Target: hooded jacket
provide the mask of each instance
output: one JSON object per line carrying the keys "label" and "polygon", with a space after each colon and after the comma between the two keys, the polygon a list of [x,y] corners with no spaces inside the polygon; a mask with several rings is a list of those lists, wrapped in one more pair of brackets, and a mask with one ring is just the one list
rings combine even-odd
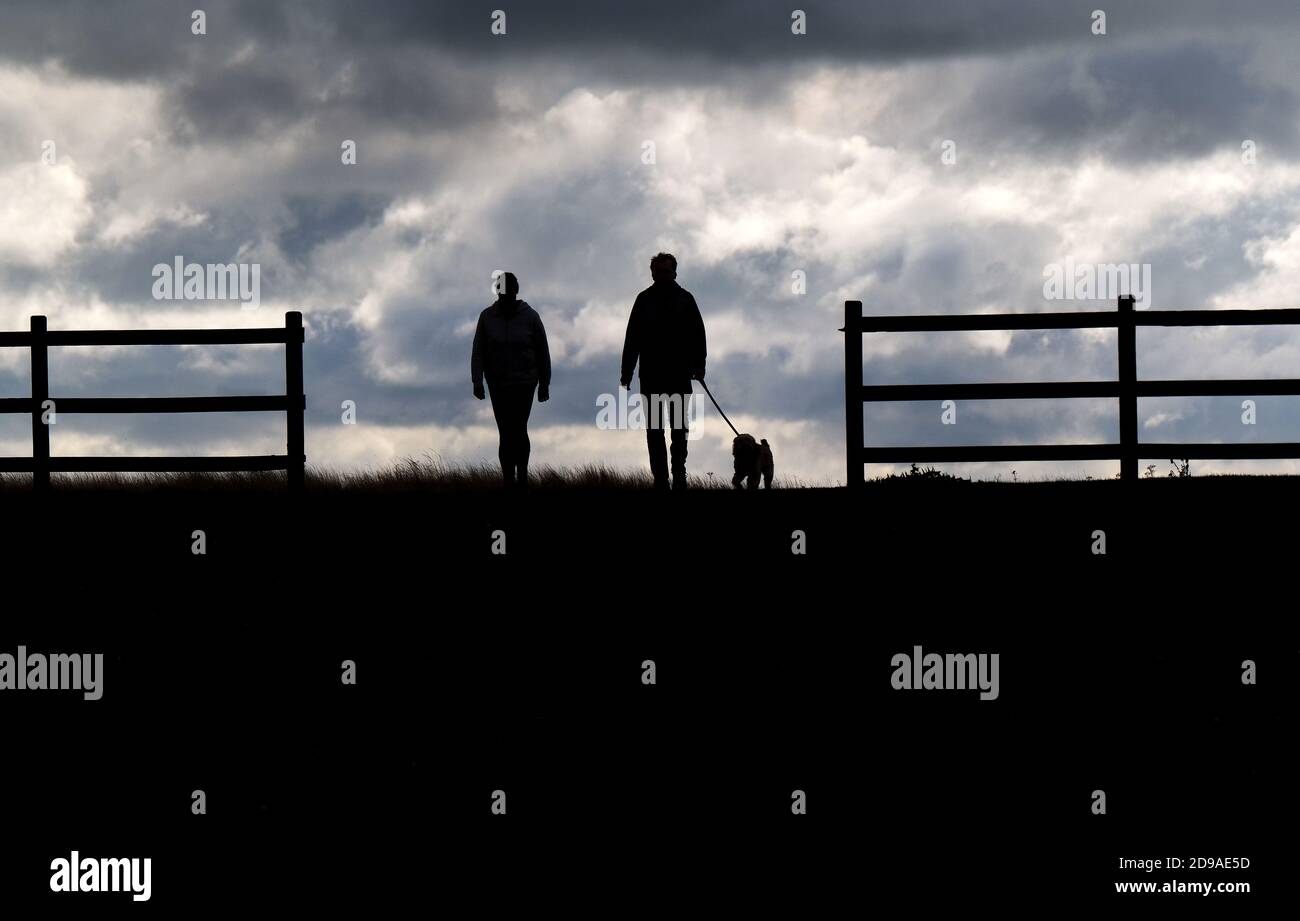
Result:
{"label": "hooded jacket", "polygon": [[641,387],[643,392],[689,393],[693,375],[705,369],[706,348],[705,329],[699,309],[692,295],[673,280],[656,282],[638,294],[633,306],[627,327],[621,365],[622,379],[629,382],[639,359]]}
{"label": "hooded jacket", "polygon": [[499,299],[480,313],[473,343],[471,365],[472,382],[477,388],[486,376],[489,385],[534,384],[544,389],[549,388],[551,373],[549,350],[545,331],[539,314],[525,302]]}

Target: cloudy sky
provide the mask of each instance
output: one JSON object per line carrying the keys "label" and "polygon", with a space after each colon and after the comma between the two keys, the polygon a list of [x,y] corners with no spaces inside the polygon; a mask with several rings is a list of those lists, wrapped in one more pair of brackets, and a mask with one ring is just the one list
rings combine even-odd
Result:
{"label": "cloudy sky", "polygon": [[[512,270],[548,329],[555,368],[551,400],[532,414],[533,462],[645,465],[642,434],[596,428],[596,398],[615,390],[625,318],[656,250],[673,251],[707,321],[710,386],[739,426],[772,442],[779,473],[825,483],[844,480],[841,322],[846,298],[884,314],[1097,309],[1114,303],[1046,300],[1044,267],[1065,262],[1150,264],[1152,308],[1300,306],[1300,88],[1294,54],[1300,5],[1282,0],[805,2],[806,35],[792,32],[792,3],[708,2],[203,2],[207,34],[192,34],[196,2],[4,2],[0,23],[0,329],[26,329],[30,314],[47,314],[51,328],[278,326],[286,309],[305,313],[309,462],[349,469],[431,454],[450,460],[495,459],[496,435],[489,407],[470,396],[469,343],[496,269]],[[867,380],[906,383],[1113,378],[1113,332],[867,335]],[[283,386],[282,356],[272,348],[58,349],[50,358],[54,396],[264,393]],[[1107,400],[963,403],[955,426],[941,426],[938,404],[886,404],[866,412],[869,444],[928,444],[1115,441],[1118,411]],[[268,416],[63,416],[52,433],[54,454],[280,453],[284,420]],[[1284,328],[1139,331],[1140,377],[1300,377],[1300,338]],[[1152,441],[1300,441],[1300,402],[1260,397],[1257,425],[1242,426],[1240,398],[1143,400],[1140,437]],[[260,265],[261,305],[153,299],[153,265],[185,261]],[[691,472],[728,471],[730,430],[709,410],[691,450]],[[0,349],[0,396],[27,394],[27,354]],[[27,420],[0,417],[0,454],[30,452]],[[1118,464],[1018,465],[1021,475],[1113,474]],[[1288,463],[1193,463],[1193,471],[1286,469]],[[966,472],[1009,477],[1008,465],[973,465]],[[358,425],[341,424],[343,401],[355,401]],[[356,164],[342,163],[344,141],[356,142]],[[495,9],[505,11],[505,35],[492,34]]]}

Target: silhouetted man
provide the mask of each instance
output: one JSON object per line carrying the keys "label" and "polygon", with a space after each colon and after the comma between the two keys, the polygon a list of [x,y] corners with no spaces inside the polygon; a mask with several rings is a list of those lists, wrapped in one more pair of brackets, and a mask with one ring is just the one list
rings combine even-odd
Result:
{"label": "silhouetted man", "polygon": [[621,384],[630,388],[634,368],[640,360],[639,381],[647,422],[647,439],[651,469],[656,489],[668,488],[669,460],[665,447],[664,427],[671,426],[672,487],[676,490],[686,489],[687,426],[686,413],[692,393],[691,379],[704,380],[706,351],[705,330],[699,309],[692,295],[676,283],[676,259],[668,253],[658,253],[650,262],[653,284],[637,296],[629,319],[622,356]]}
{"label": "silhouetted man", "polygon": [[539,403],[548,401],[551,370],[547,338],[540,316],[527,303],[517,299],[519,285],[514,273],[503,273],[504,286],[495,302],[480,313],[473,343],[471,369],[474,396],[481,400],[485,398],[483,382],[485,376],[499,432],[499,458],[506,488],[526,489],[530,442],[526,431],[535,389]]}

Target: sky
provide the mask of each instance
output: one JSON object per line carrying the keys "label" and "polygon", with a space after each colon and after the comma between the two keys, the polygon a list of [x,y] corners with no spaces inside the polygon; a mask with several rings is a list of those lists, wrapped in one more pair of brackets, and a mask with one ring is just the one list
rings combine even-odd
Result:
{"label": "sky", "polygon": [[[511,270],[548,330],[554,368],[550,402],[533,407],[533,464],[646,466],[643,434],[596,425],[601,394],[616,394],[626,317],[656,251],[671,251],[706,320],[709,386],[739,428],[771,441],[778,475],[820,485],[845,481],[842,307],[850,298],[883,315],[1112,308],[1115,298],[1058,301],[1044,295],[1051,265],[1149,264],[1148,308],[1300,307],[1300,93],[1295,54],[1300,8],[1295,2],[930,0],[910,2],[526,2],[202,2],[205,34],[194,34],[196,2],[5,2],[0,11],[0,329],[27,329],[30,315],[46,314],[51,329],[274,326],[292,309],[304,312],[308,463],[339,469],[378,468],[406,458],[495,460],[496,434],[489,405],[472,398],[468,359],[477,314],[492,301],[492,272]],[[1102,331],[865,335],[865,380],[885,384],[1113,379],[1115,333]],[[283,354],[270,347],[54,349],[50,392],[62,396],[258,394],[283,388]],[[963,401],[949,426],[937,402],[880,404],[864,410],[871,445],[1115,442],[1119,415],[1113,400]],[[51,429],[53,454],[283,454],[284,418],[275,414],[67,415]],[[1139,330],[1138,375],[1149,378],[1300,377],[1300,337],[1287,327]],[[1139,437],[1148,441],[1300,441],[1300,398],[1258,397],[1255,424],[1243,425],[1241,397],[1141,400]],[[184,262],[258,265],[260,302],[155,299],[154,265]],[[729,476],[731,432],[706,402],[688,463],[692,473]],[[1118,462],[952,465],[953,472],[988,478],[1115,474]],[[27,352],[0,348],[0,397],[29,393]],[[31,451],[27,418],[0,415],[0,455]],[[1193,462],[1192,472],[1296,470],[1297,462]]]}

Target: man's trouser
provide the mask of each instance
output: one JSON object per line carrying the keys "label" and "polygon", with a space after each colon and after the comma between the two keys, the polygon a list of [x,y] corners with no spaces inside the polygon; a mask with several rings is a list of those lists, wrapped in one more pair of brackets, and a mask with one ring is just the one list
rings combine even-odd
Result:
{"label": "man's trouser", "polygon": [[669,455],[666,449],[664,433],[665,429],[671,429],[671,469],[674,489],[686,489],[687,427],[687,411],[690,404],[691,394],[689,387],[684,392],[678,391],[642,393],[646,418],[647,441],[651,468],[656,488],[668,487],[669,467]]}

